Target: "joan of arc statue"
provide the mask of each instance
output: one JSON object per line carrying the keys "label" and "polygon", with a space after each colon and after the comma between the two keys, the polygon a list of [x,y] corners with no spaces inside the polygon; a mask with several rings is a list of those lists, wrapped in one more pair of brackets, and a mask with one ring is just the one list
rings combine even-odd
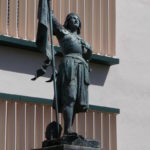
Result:
{"label": "joan of arc statue", "polygon": [[[88,62],[90,59],[92,54],[92,50],[90,45],[84,40],[79,36],[81,28],[81,21],[78,15],[74,13],[69,13],[66,18],[63,26],[57,20],[54,15],[52,15],[53,29],[53,33],[57,38],[62,51],[63,57],[59,66],[57,78],[57,89],[58,109],[59,113],[63,113],[64,123],[64,135],[68,135],[73,133],[72,126],[74,119],[76,113],[82,112],[86,112],[88,108],[88,97],[89,75],[89,69]],[[46,42],[47,37],[48,38],[47,30],[48,31],[45,27],[46,30],[41,30],[41,28],[39,28],[38,32],[40,36],[46,37],[46,39],[42,38],[37,39],[37,45],[42,43],[46,43],[47,46],[41,46],[41,49],[45,49],[47,55],[49,59],[47,60],[50,60],[50,56],[47,50],[48,50],[48,45]],[[44,17],[40,17],[43,24],[48,27],[48,21],[47,17],[45,17],[48,12],[46,9],[47,3],[48,5],[47,1],[43,1],[41,0],[39,4],[39,9],[40,15],[42,11],[44,15]],[[48,68],[47,67],[48,62],[45,62],[46,66],[43,66],[43,70],[39,69],[39,74],[44,74],[44,69]],[[55,101],[53,107],[56,108],[55,105]],[[45,33],[44,35],[44,31],[46,31]]]}
{"label": "joan of arc statue", "polygon": [[72,126],[74,119],[76,113],[82,112],[86,112],[88,108],[88,97],[89,75],[89,69],[88,62],[91,57],[92,53],[92,50],[90,45],[79,36],[81,28],[81,23],[80,19],[78,15],[74,13],[71,13],[67,15],[64,25],[61,25],[56,19],[54,15],[53,16],[53,32],[54,34],[57,38],[63,54],[63,58],[59,66],[58,74],[57,78],[57,82],[58,104],[58,108],[59,112],[63,114],[64,122],[64,135],[70,134],[73,133]]}

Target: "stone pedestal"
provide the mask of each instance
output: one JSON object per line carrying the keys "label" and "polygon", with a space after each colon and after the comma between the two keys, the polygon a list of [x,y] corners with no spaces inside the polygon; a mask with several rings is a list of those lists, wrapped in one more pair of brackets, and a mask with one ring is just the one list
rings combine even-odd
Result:
{"label": "stone pedestal", "polygon": [[52,146],[38,149],[32,149],[35,150],[100,150],[100,148],[94,148],[81,146],[77,146],[64,144],[62,145]]}

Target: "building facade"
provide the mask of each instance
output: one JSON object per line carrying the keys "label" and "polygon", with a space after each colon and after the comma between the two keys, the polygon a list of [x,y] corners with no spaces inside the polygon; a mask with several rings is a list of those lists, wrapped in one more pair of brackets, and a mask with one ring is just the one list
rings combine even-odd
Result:
{"label": "building facade", "polygon": [[[117,1],[113,0],[52,0],[54,13],[59,21],[63,24],[66,14],[72,11],[78,13],[82,21],[82,27],[81,36],[91,44],[94,51],[90,65],[92,71],[90,74],[91,84],[89,88],[89,96],[90,110],[86,113],[77,115],[74,126],[75,131],[83,135],[87,138],[97,139],[101,141],[101,145],[104,150],[127,150],[140,149],[149,150],[149,126],[150,122],[149,108],[150,87],[149,85],[150,81],[149,77],[150,73],[149,65],[150,61],[149,56],[149,36],[150,38],[149,27],[150,23],[149,19],[150,13],[149,9],[150,3],[148,0],[141,0],[125,1],[121,0]],[[55,119],[55,113],[51,106],[53,97],[53,83],[46,83],[50,76],[51,70],[45,76],[40,78],[36,82],[31,81],[36,69],[40,66],[44,58],[42,54],[38,52],[34,43],[36,35],[37,25],[37,12],[38,0],[0,0],[0,84],[0,149],[9,150],[27,150],[33,148],[41,147],[41,141],[44,140],[44,132],[47,124]],[[59,54],[60,49],[55,38],[55,48],[58,54],[56,57],[56,64],[58,65],[61,58]],[[62,116],[60,114],[59,119],[63,126]]]}

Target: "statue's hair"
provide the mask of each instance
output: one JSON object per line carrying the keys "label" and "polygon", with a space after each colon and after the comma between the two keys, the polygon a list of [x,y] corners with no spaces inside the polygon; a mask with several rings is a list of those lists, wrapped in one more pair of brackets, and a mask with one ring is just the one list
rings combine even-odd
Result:
{"label": "statue's hair", "polygon": [[64,26],[67,30],[69,28],[68,25],[69,21],[72,16],[77,16],[77,17],[79,21],[79,26],[77,30],[77,34],[80,34],[81,26],[81,21],[79,16],[75,13],[69,13],[66,18],[64,25]]}

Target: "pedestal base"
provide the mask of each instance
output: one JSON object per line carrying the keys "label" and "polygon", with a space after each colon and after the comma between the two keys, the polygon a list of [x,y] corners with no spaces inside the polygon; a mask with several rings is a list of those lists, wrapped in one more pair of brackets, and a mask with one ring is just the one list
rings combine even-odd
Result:
{"label": "pedestal base", "polygon": [[55,146],[46,147],[39,149],[33,149],[36,150],[100,150],[100,148],[93,148],[91,147],[77,146],[64,144],[63,145],[59,145]]}

